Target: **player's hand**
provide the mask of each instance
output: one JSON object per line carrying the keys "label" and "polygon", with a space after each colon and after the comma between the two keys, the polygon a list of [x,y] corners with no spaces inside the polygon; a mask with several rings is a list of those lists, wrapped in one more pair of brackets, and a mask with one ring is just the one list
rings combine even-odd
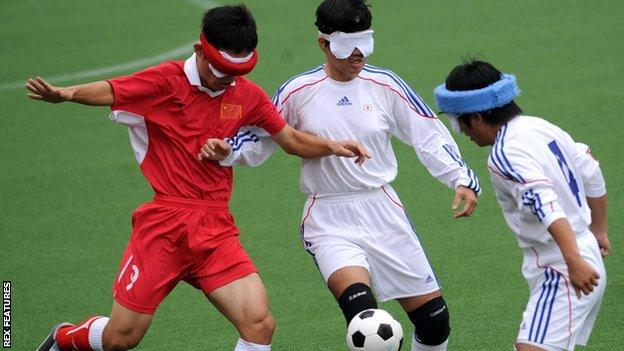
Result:
{"label": "player's hand", "polygon": [[348,157],[356,157],[355,163],[362,166],[366,159],[371,158],[371,156],[367,149],[361,144],[355,141],[347,140],[349,141],[344,141],[332,143],[332,148],[333,154],[337,156]]}
{"label": "player's hand", "polygon": [[605,257],[610,253],[611,249],[611,245],[607,235],[607,233],[599,233],[601,234],[594,233],[595,236],[598,242],[602,257]]}
{"label": "player's hand", "polygon": [[594,287],[598,285],[599,275],[582,257],[578,256],[577,258],[566,261],[568,268],[571,283],[579,300],[583,294],[588,295],[594,290]]}
{"label": "player's hand", "polygon": [[220,161],[226,158],[231,152],[231,146],[223,140],[219,139],[212,138],[207,140],[201,148],[200,152],[197,156],[199,161],[206,160],[216,161]]}
{"label": "player's hand", "polygon": [[471,189],[464,186],[459,186],[456,190],[455,197],[452,204],[452,209],[457,210],[463,200],[464,204],[463,208],[459,211],[454,211],[453,217],[456,218],[463,217],[467,217],[471,215],[474,211],[478,203],[478,198],[476,193]]}
{"label": "player's hand", "polygon": [[44,101],[52,103],[58,103],[62,102],[71,101],[73,97],[73,92],[69,89],[61,87],[57,87],[52,85],[42,78],[38,76],[34,79],[29,79],[27,83],[26,82],[26,87],[30,92],[27,94],[29,98],[36,100]]}

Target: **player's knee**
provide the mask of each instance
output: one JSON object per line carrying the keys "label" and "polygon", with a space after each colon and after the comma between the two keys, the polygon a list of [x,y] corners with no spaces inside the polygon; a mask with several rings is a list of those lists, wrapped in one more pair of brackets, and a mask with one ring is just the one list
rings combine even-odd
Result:
{"label": "player's knee", "polygon": [[414,325],[415,329],[415,337],[419,343],[432,346],[441,344],[446,341],[450,333],[449,314],[447,306],[442,296],[440,296],[433,299],[416,309],[407,314]]}
{"label": "player's knee", "polygon": [[271,341],[276,325],[275,320],[267,307],[266,309],[257,309],[246,314],[245,321],[240,325],[239,329],[243,338],[246,340],[262,344],[267,344]]}
{"label": "player's knee", "polygon": [[363,283],[356,283],[348,286],[338,300],[339,305],[345,317],[347,324],[351,321],[352,318],[362,311],[369,309],[377,309],[377,303],[373,294],[369,286]]}
{"label": "player's knee", "polygon": [[263,337],[270,340],[274,332],[276,327],[276,323],[275,320],[270,312],[269,312],[264,318],[257,323],[259,332]]}

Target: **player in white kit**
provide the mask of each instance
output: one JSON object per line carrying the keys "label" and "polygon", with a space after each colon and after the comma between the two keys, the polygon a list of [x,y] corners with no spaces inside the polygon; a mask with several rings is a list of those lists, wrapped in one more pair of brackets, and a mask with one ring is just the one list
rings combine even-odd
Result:
{"label": "player in white kit", "polygon": [[[391,71],[364,64],[373,50],[372,16],[364,0],[325,0],[316,11],[316,25],[319,31],[318,43],[325,56],[325,64],[290,79],[279,88],[272,100],[289,124],[299,130],[330,138],[355,138],[364,144],[374,156],[362,166],[333,157],[303,160],[301,170],[301,189],[309,197],[303,209],[300,235],[305,248],[313,257],[325,281],[337,300],[348,322],[360,311],[378,306],[370,286],[381,300],[398,300],[415,326],[412,350],[445,350],[450,329],[448,311],[440,290],[440,286],[402,204],[390,184],[397,176],[397,164],[390,137],[395,136],[415,149],[417,156],[433,176],[457,192],[452,205],[456,217],[469,216],[475,208],[480,187],[477,177],[461,158],[456,144],[445,127],[427,105],[404,81]],[[276,146],[261,129],[248,128],[240,131],[236,137],[228,140],[230,146],[215,138],[204,146],[205,152],[215,155],[233,150],[221,165],[258,165],[269,157]],[[464,207],[457,209],[463,200]]]}
{"label": "player in white kit", "polygon": [[516,343],[517,350],[573,350],[575,346],[586,344],[596,318],[606,286],[606,275],[603,259],[610,251],[610,244],[607,236],[606,191],[604,180],[598,163],[592,156],[587,145],[575,142],[565,131],[541,118],[525,116],[513,100],[520,93],[514,75],[503,74],[490,64],[482,61],[473,61],[453,68],[445,83],[434,89],[438,107],[448,115],[454,130],[467,134],[478,146],[493,145],[488,160],[490,177],[506,222],[516,234],[518,243],[524,253],[522,272],[529,285],[530,297],[523,315]]}

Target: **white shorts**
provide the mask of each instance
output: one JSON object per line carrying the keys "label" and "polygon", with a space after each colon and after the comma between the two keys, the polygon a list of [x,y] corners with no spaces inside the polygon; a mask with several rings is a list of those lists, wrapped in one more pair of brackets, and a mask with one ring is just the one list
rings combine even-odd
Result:
{"label": "white shorts", "polygon": [[558,351],[563,350],[573,350],[576,345],[585,345],[592,330],[602,299],[606,285],[606,272],[597,241],[593,234],[589,231],[577,237],[577,241],[581,255],[600,274],[599,285],[588,295],[583,295],[579,301],[569,280],[568,270],[558,246],[554,242],[548,245],[526,249],[525,252],[522,270],[530,288],[530,297],[522,318],[517,343],[523,343],[533,345],[548,350]]}
{"label": "white shorts", "polygon": [[417,236],[397,195],[390,186],[386,185],[380,188],[353,193],[309,198],[304,207],[301,229],[301,236],[305,248],[313,257],[326,283],[331,274],[341,268],[349,266],[361,266],[369,271],[373,289],[380,301],[423,295],[439,290],[440,286]]}

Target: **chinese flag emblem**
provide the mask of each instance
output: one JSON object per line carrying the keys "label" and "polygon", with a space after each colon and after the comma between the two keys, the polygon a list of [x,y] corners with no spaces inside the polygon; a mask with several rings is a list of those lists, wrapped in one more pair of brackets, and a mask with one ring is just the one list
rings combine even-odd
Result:
{"label": "chinese flag emblem", "polygon": [[240,119],[242,116],[242,106],[243,105],[222,103],[221,106],[220,113],[220,117],[224,119]]}

